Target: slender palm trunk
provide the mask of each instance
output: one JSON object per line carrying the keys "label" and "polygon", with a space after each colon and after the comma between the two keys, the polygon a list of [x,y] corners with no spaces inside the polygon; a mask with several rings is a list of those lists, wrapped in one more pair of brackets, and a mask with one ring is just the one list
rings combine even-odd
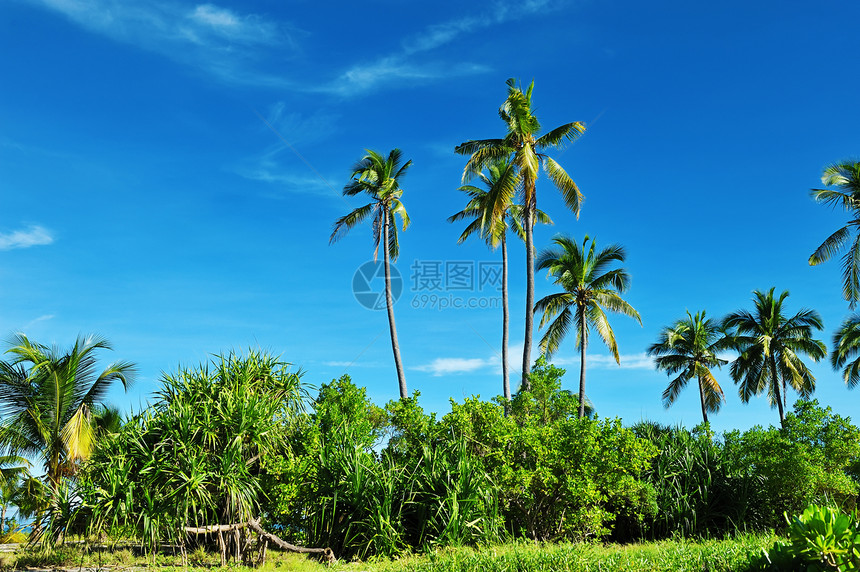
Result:
{"label": "slender palm trunk", "polygon": [[533,234],[535,204],[533,182],[531,192],[526,194],[528,198],[524,213],[524,224],[526,248],[527,274],[525,328],[522,373],[522,388],[526,391],[530,390],[529,374],[530,374],[532,340],[533,330],[534,300],[534,257]]}
{"label": "slender palm trunk", "polygon": [[7,505],[4,503],[2,506],[2,511],[0,511],[0,534],[5,534],[5,516],[7,509]]}
{"label": "slender palm trunk", "polygon": [[779,416],[781,425],[784,425],[784,408],[782,399],[780,393],[780,383],[777,376],[777,372],[776,363],[772,355],[770,361],[772,380],[775,396],[774,395],[778,408]]}
{"label": "slender palm trunk", "polygon": [[707,411],[706,407],[704,387],[703,385],[701,376],[698,376],[698,381],[700,396],[703,419],[703,421],[706,425],[708,422]]}
{"label": "slender palm trunk", "polygon": [[408,395],[405,377],[400,354],[393,309],[393,302],[391,292],[390,265],[388,245],[389,243],[389,215],[387,207],[383,207],[383,244],[386,304],[387,309],[390,333],[392,347],[398,379],[400,396],[401,399],[406,399]]}
{"label": "slender palm trunk", "polygon": [[506,238],[504,232],[501,237],[502,265],[502,305],[503,321],[502,344],[502,364],[503,386],[503,393],[505,400],[505,411],[506,417],[509,413],[509,403],[511,399],[511,395],[508,368],[508,341],[509,319],[507,281],[507,259]]}
{"label": "slender palm trunk", "polygon": [[585,416],[585,406],[586,400],[585,387],[586,365],[587,331],[586,321],[583,310],[580,314],[580,346],[581,358],[580,373],[579,396],[579,403],[578,418],[581,419]]}

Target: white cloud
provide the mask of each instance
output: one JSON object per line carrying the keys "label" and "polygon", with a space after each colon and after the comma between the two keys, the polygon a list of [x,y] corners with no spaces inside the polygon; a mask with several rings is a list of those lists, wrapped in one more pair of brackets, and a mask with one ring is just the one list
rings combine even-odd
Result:
{"label": "white cloud", "polygon": [[302,194],[333,198],[341,196],[341,191],[329,183],[327,179],[317,175],[310,169],[302,166],[300,174],[283,168],[283,161],[278,161],[278,155],[286,151],[282,147],[265,153],[260,157],[249,160],[233,169],[237,175],[250,180],[270,184],[272,192],[268,196],[272,198],[282,198],[288,194]]}
{"label": "white cloud", "polygon": [[41,226],[33,225],[24,230],[17,230],[10,233],[0,234],[0,250],[10,250],[50,244],[55,241],[50,231]]}
{"label": "white cloud", "polygon": [[497,360],[476,358],[437,358],[428,364],[413,367],[409,369],[431,373],[434,376],[438,376],[465,373],[470,373],[496,365]]}
{"label": "white cloud", "polygon": [[48,315],[43,315],[36,318],[32,320],[24,326],[22,330],[25,332],[28,331],[36,325],[36,324],[53,319],[55,316],[52,314],[46,314]]}
{"label": "white cloud", "polygon": [[[589,354],[586,355],[586,367],[597,369],[654,369],[653,359],[646,352],[635,354],[620,354],[620,367],[616,362],[613,356],[604,354],[593,355]],[[554,356],[551,362],[558,366],[567,366],[574,365],[578,366],[580,362],[579,357],[560,357]]]}
{"label": "white cloud", "polygon": [[553,10],[564,5],[566,1],[531,0],[524,2],[498,1],[486,12],[479,15],[470,15],[430,25],[404,42],[399,52],[379,58],[371,63],[357,64],[344,71],[336,81],[316,89],[347,96],[365,92],[387,82],[398,80],[430,80],[479,74],[491,71],[488,66],[467,62],[454,64],[447,62],[416,63],[412,60],[415,55],[431,51],[455,41],[463,35],[525,17],[539,12]]}
{"label": "white cloud", "polygon": [[176,3],[159,1],[123,0],[30,0],[62,14],[84,28],[112,39],[162,54],[211,73],[226,81],[246,83],[285,83],[281,79],[249,71],[260,47],[275,46],[282,50],[285,44],[295,48],[293,37],[295,30],[253,14],[242,14],[210,4],[201,4],[190,10]]}

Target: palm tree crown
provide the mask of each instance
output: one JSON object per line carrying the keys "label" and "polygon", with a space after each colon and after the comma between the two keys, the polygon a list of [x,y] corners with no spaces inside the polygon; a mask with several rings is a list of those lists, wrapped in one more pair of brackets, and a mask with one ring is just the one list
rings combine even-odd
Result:
{"label": "palm tree crown", "polygon": [[385,284],[385,298],[392,346],[401,399],[408,397],[404,371],[401,360],[393,309],[393,301],[391,291],[390,260],[396,260],[399,253],[399,245],[396,218],[400,219],[403,231],[408,227],[410,220],[401,199],[403,191],[400,186],[400,182],[413,161],[402,162],[402,152],[395,148],[385,157],[376,151],[366,150],[366,155],[353,166],[351,181],[344,187],[343,194],[348,197],[365,193],[371,198],[371,202],[354,210],[336,221],[330,239],[330,243],[335,242],[352,228],[371,216],[374,245],[374,259],[376,261],[381,242],[384,246],[383,253]]}
{"label": "palm tree crown", "polygon": [[698,313],[693,317],[688,310],[687,317],[662,330],[657,342],[648,348],[649,355],[654,356],[657,369],[665,371],[669,375],[679,374],[669,384],[662,395],[665,408],[673,404],[682,390],[691,379],[696,379],[698,383],[703,419],[704,423],[708,422],[707,412],[718,412],[725,399],[723,391],[710,369],[729,363],[718,357],[716,353],[726,345],[725,337],[719,324],[707,318],[704,311]]}
{"label": "palm tree crown", "polygon": [[826,167],[821,178],[823,184],[837,189],[811,189],[811,196],[817,202],[841,208],[849,213],[850,219],[847,224],[830,235],[813,253],[809,258],[809,265],[817,265],[826,261],[834,254],[852,242],[842,260],[843,296],[849,303],[849,307],[853,309],[860,298],[860,162],[847,161]]}
{"label": "palm tree crown", "polygon": [[525,232],[527,277],[525,328],[522,373],[522,383],[528,390],[533,328],[534,298],[534,261],[533,228],[537,206],[535,186],[541,166],[553,183],[561,192],[568,207],[578,216],[582,199],[582,195],[574,181],[557,162],[545,153],[546,149],[561,147],[564,143],[575,140],[586,130],[582,122],[567,123],[540,135],[541,127],[532,107],[533,81],[524,92],[513,78],[506,81],[508,96],[499,110],[499,116],[506,123],[507,135],[500,139],[471,140],[455,147],[455,152],[470,156],[464,170],[463,179],[466,183],[492,163],[501,159],[508,159],[516,167],[521,183],[523,214],[523,225]]}
{"label": "palm tree crown", "polygon": [[100,373],[96,373],[96,350],[111,349],[109,342],[101,337],[78,338],[71,349],[65,352],[33,342],[21,333],[14,340],[15,345],[6,351],[15,357],[9,362],[0,362],[0,414],[4,420],[0,428],[0,442],[11,455],[43,456],[47,478],[55,491],[63,476],[75,473],[78,461],[88,458],[92,450],[94,438],[93,409],[100,405],[108,390],[117,381],[127,388],[132,382],[136,367],[128,362],[114,362]]}
{"label": "palm tree crown", "polygon": [[748,402],[751,397],[767,390],[770,405],[778,408],[781,424],[784,420],[784,410],[787,404],[786,391],[788,384],[804,397],[810,396],[815,390],[815,378],[798,354],[806,354],[816,362],[826,356],[826,348],[822,341],[813,338],[813,330],[821,330],[823,325],[819,314],[813,310],[802,309],[791,317],[784,316],[783,303],[790,293],[784,290],[778,298],[774,298],[774,287],[767,292],[753,291],[755,311],[740,310],[729,315],[723,320],[723,326],[732,331],[727,340],[727,344],[740,353],[731,365],[730,374],[734,381],[739,384],[739,394],[743,402]]}
{"label": "palm tree crown", "polygon": [[635,318],[641,325],[641,319],[637,311],[619,295],[627,290],[629,283],[629,274],[622,268],[609,268],[614,262],[624,262],[625,254],[620,245],[611,245],[597,252],[595,240],[585,237],[581,246],[568,236],[558,236],[553,239],[556,248],[546,249],[538,256],[537,269],[547,269],[555,284],[562,286],[562,292],[546,296],[537,302],[534,310],[544,312],[539,327],[548,326],[540,344],[543,353],[550,358],[573,325],[576,329],[578,346],[581,352],[580,391],[580,418],[585,415],[585,358],[589,329],[593,328],[608,347],[616,362],[621,363],[614,333],[609,323],[606,310]]}
{"label": "palm tree crown", "polygon": [[394,148],[386,158],[374,150],[366,150],[367,154],[352,167],[351,181],[344,187],[343,196],[355,196],[363,193],[371,197],[371,202],[355,209],[335,222],[329,243],[334,243],[345,235],[351,229],[371,217],[374,246],[374,260],[376,260],[381,242],[385,241],[384,230],[387,225],[389,233],[387,241],[389,254],[392,260],[396,260],[399,254],[399,244],[396,217],[400,218],[402,231],[410,225],[410,219],[401,200],[403,191],[399,184],[413,161],[402,162],[402,150]]}

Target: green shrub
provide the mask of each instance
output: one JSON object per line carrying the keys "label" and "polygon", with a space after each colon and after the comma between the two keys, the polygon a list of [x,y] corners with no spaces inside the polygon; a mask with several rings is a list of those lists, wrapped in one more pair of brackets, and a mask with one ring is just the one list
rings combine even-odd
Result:
{"label": "green shrub", "polygon": [[855,513],[849,514],[843,513],[834,508],[810,505],[799,515],[789,521],[788,541],[776,541],[770,551],[765,551],[756,567],[760,570],[788,570],[803,569],[813,572],[817,570],[834,570],[845,571],[860,570],[860,524]]}

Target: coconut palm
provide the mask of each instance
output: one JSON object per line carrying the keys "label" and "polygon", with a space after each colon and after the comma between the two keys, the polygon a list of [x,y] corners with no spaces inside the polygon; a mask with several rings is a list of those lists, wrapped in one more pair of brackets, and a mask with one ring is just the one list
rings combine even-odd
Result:
{"label": "coconut palm", "polygon": [[847,386],[853,389],[860,381],[860,314],[853,314],[846,319],[835,333],[833,339],[833,350],[830,357],[834,369],[842,368],[842,376]]}
{"label": "coconut palm", "polygon": [[22,498],[25,491],[23,484],[29,475],[30,462],[25,458],[13,455],[1,455],[0,460],[0,535],[6,534],[6,514],[9,507],[22,503]]}
{"label": "coconut palm", "polygon": [[525,327],[522,373],[522,384],[528,390],[533,330],[534,296],[534,260],[533,229],[537,207],[536,192],[536,183],[541,166],[545,170],[549,178],[560,191],[568,207],[578,216],[583,197],[574,181],[556,161],[543,152],[547,149],[561,147],[564,142],[573,141],[586,130],[581,122],[567,123],[540,135],[541,127],[532,107],[533,81],[524,92],[513,78],[506,81],[508,96],[499,110],[499,115],[506,124],[507,134],[501,139],[470,140],[457,146],[455,152],[470,156],[463,174],[464,183],[476,176],[489,164],[500,159],[509,159],[516,168],[520,178],[523,210],[523,227],[525,231],[527,276]]}
{"label": "coconut palm", "polygon": [[629,286],[629,274],[622,268],[609,268],[614,262],[624,262],[625,255],[623,247],[613,244],[597,252],[595,240],[585,236],[581,247],[571,237],[557,236],[552,240],[556,247],[542,251],[537,260],[537,269],[547,269],[555,284],[561,286],[564,291],[541,298],[537,303],[534,310],[543,312],[539,327],[548,327],[540,343],[541,350],[549,359],[571,328],[575,326],[580,354],[579,418],[585,415],[586,394],[585,390],[586,350],[588,343],[589,331],[592,327],[608,347],[616,362],[620,364],[620,358],[614,333],[607,318],[606,311],[616,312],[634,318],[641,324],[641,319],[637,311],[620,296]]}
{"label": "coconut palm", "polygon": [[687,317],[663,329],[656,343],[647,348],[649,355],[654,356],[657,369],[665,371],[669,375],[679,374],[669,384],[662,394],[664,407],[670,407],[690,380],[694,378],[698,382],[703,421],[708,424],[708,412],[717,413],[725,399],[723,391],[710,369],[721,366],[729,362],[718,357],[716,353],[726,345],[724,333],[719,324],[707,318],[705,311],[699,312],[694,316],[687,310]]}
{"label": "coconut palm", "polygon": [[402,229],[406,229],[411,221],[401,200],[402,192],[400,182],[413,161],[402,162],[402,150],[394,148],[386,158],[374,150],[366,150],[366,155],[353,166],[351,181],[344,187],[343,196],[353,196],[364,193],[371,197],[371,202],[354,210],[336,221],[330,239],[331,244],[343,236],[352,228],[370,217],[372,223],[374,247],[374,261],[377,260],[380,244],[384,245],[383,252],[385,287],[385,296],[391,340],[399,386],[400,396],[403,400],[408,397],[404,371],[401,360],[393,309],[393,301],[391,291],[390,260],[396,260],[399,253],[399,247],[396,217],[400,218]]}
{"label": "coconut palm", "polygon": [[789,318],[784,314],[783,303],[790,293],[784,290],[778,298],[774,298],[774,287],[767,292],[753,291],[755,311],[740,310],[729,315],[722,321],[725,328],[732,330],[726,342],[740,354],[731,364],[730,375],[739,386],[739,395],[744,403],[766,390],[771,407],[777,407],[781,425],[784,421],[784,411],[787,405],[787,386],[789,385],[803,397],[809,397],[815,390],[815,378],[798,354],[806,354],[815,362],[827,356],[824,342],[813,338],[813,330],[821,330],[823,325],[819,314],[813,310],[803,309]]}
{"label": "coconut palm", "polygon": [[829,236],[815,251],[809,258],[809,265],[817,265],[826,261],[834,254],[851,242],[850,246],[843,258],[842,268],[843,272],[843,295],[852,310],[860,297],[860,162],[846,161],[830,165],[824,169],[821,179],[823,184],[837,189],[811,189],[811,196],[817,202],[840,208],[849,213],[850,219],[847,224]]}
{"label": "coconut palm", "polygon": [[8,454],[43,458],[45,475],[52,491],[56,492],[62,479],[75,473],[79,461],[88,458],[92,451],[94,439],[93,410],[101,405],[108,390],[117,382],[127,389],[134,379],[135,367],[131,362],[113,362],[100,373],[96,372],[96,352],[101,349],[110,350],[111,346],[107,340],[98,336],[78,337],[71,349],[64,351],[33,342],[22,334],[17,334],[7,352],[14,357],[8,362],[0,362],[0,414],[3,420],[0,424],[0,444]]}
{"label": "coconut palm", "polygon": [[[525,238],[522,223],[522,206],[513,203],[518,181],[518,175],[515,167],[507,160],[500,160],[491,163],[486,167],[487,174],[481,173],[477,174],[485,188],[465,184],[457,189],[469,195],[469,201],[464,209],[448,218],[449,222],[472,219],[458,239],[458,243],[462,243],[471,236],[475,234],[484,239],[492,249],[501,246],[502,264],[502,307],[503,313],[502,356],[503,395],[507,403],[511,400],[511,395],[508,372],[508,326],[509,322],[507,280],[508,271],[507,262],[507,242],[506,237],[508,229],[512,229],[521,238]],[[538,222],[552,224],[551,219],[542,211],[538,209],[535,214]]]}

